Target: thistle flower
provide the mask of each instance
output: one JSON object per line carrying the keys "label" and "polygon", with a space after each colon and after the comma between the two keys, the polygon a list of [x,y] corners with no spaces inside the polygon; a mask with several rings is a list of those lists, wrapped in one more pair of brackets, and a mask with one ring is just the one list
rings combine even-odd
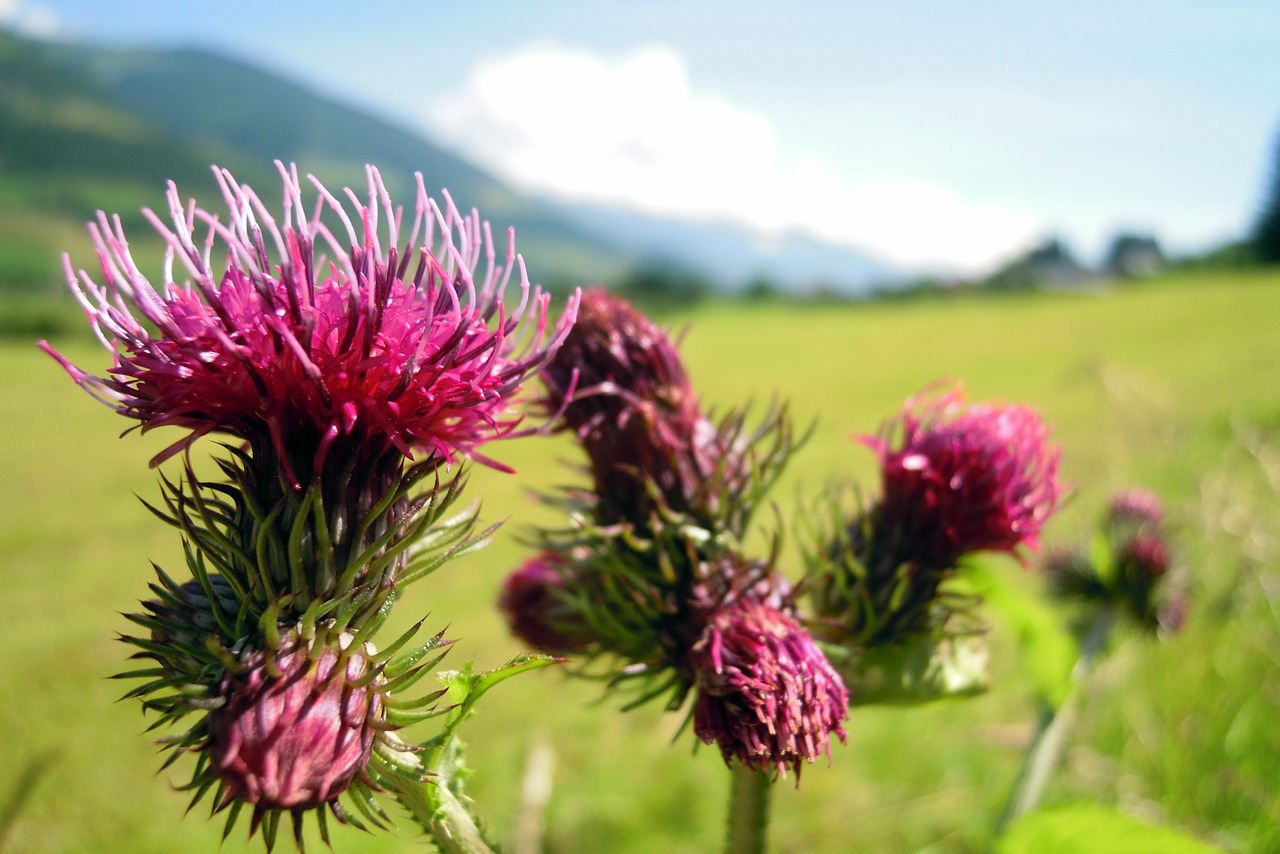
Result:
{"label": "thistle flower", "polygon": [[669,711],[680,708],[694,694],[695,734],[756,770],[795,768],[824,751],[847,711],[847,693],[811,637],[795,618],[788,585],[774,570],[777,550],[765,561],[746,558],[741,545],[753,510],[782,469],[796,443],[784,408],[771,409],[754,433],[744,430],[745,415],[735,412],[715,425],[704,415],[675,345],[654,323],[625,301],[598,289],[584,293],[576,325],[541,375],[547,390],[541,404],[577,437],[590,462],[591,487],[544,499],[566,511],[568,529],[541,533],[542,554],[508,579],[501,601],[515,632],[536,648],[582,653],[581,671],[637,695],[627,708],[665,695]]}
{"label": "thistle flower", "polygon": [[811,762],[824,753],[830,758],[830,735],[846,740],[842,724],[848,713],[848,690],[810,635],[787,611],[764,602],[745,597],[712,614],[702,637],[690,652],[690,665],[696,675],[697,695],[694,708],[694,732],[704,743],[717,743],[727,763],[735,759],[754,771],[776,771],[784,777],[789,767],[799,776],[802,762]]}
{"label": "thistle flower", "polygon": [[[172,755],[196,753],[193,805],[216,786],[215,811],[228,809],[228,831],[247,804],[271,847],[283,813],[291,814],[299,846],[303,814],[316,811],[325,838],[324,807],[343,821],[360,822],[337,798],[377,826],[387,819],[371,793],[385,787],[412,805],[427,773],[387,733],[438,714],[435,694],[407,700],[400,694],[440,659],[441,634],[397,657],[417,627],[377,654],[371,642],[404,588],[485,537],[473,537],[476,509],[445,517],[463,485],[460,476],[442,477],[443,466],[459,457],[478,459],[481,444],[520,433],[515,404],[525,380],[545,363],[572,325],[576,296],[554,330],[547,325],[548,298],[530,284],[510,238],[505,262],[498,266],[488,225],[429,199],[418,175],[415,218],[406,233],[375,168],[368,168],[368,202],[347,191],[353,214],[313,178],[319,197],[308,217],[296,170],[281,167],[285,211],[277,224],[253,190],[214,170],[230,212],[226,221],[168,191],[172,228],[145,212],[168,246],[162,287],[154,288],[131,257],[120,223],[101,214],[91,230],[103,268],[103,285],[67,266],[71,285],[115,363],[104,377],[92,376],[41,343],[83,388],[147,430],[174,425],[185,433],[152,461],[156,465],[211,432],[231,437],[215,460],[223,479],[199,478],[188,455],[183,477],[162,476],[163,505],[150,509],[182,532],[191,580],[180,584],[161,571],[142,612],[128,617],[147,631],[124,639],[157,665],[121,675],[148,680],[129,693],[161,716],[156,725],[187,726],[166,740]],[[320,218],[326,205],[347,234],[346,249]],[[519,301],[513,310],[502,301],[510,276],[519,269]],[[431,829],[435,813],[409,806]],[[191,278],[176,283],[175,258]],[[198,226],[208,229],[201,247],[193,236]]]}
{"label": "thistle flower", "polygon": [[505,580],[498,602],[499,609],[506,617],[512,633],[534,650],[552,655],[582,651],[593,639],[593,635],[574,599],[582,595],[583,579],[563,558],[554,552],[547,551],[531,557]]}
{"label": "thistle flower", "polygon": [[992,404],[966,405],[958,388],[931,397],[920,395],[909,399],[897,417],[885,425],[879,436],[864,436],[861,440],[876,453],[881,469],[881,495],[859,506],[851,522],[836,521],[836,533],[815,551],[810,570],[817,607],[834,641],[853,648],[882,646],[945,629],[949,618],[971,605],[967,597],[948,594],[944,587],[963,555],[980,551],[1002,551],[1021,556],[1022,550],[1036,548],[1043,525],[1058,506],[1060,492],[1057,477],[1059,451],[1048,443],[1048,429],[1037,412],[1027,407]]}
{"label": "thistle flower", "polygon": [[[207,433],[223,432],[275,453],[299,489],[339,443],[393,449],[406,457],[419,450],[442,461],[472,455],[483,442],[513,434],[520,420],[509,409],[526,378],[543,364],[572,324],[574,301],[548,339],[547,296],[531,286],[510,235],[505,263],[498,266],[489,229],[474,211],[464,218],[449,199],[443,211],[428,197],[419,174],[413,226],[403,236],[401,210],[395,209],[376,169],[368,167],[368,202],[348,191],[354,215],[313,178],[320,197],[308,217],[296,169],[279,166],[284,183],[283,223],[278,223],[250,187],[237,185],[227,170],[213,171],[229,208],[226,222],[193,202],[184,208],[174,184],[169,187],[170,228],[151,210],[143,211],[168,246],[162,287],[155,288],[133,260],[118,219],[101,214],[90,229],[102,265],[103,285],[66,261],[69,282],[115,363],[104,378],[79,370],[44,341],[41,345],[93,396],[148,429],[172,425],[189,431],[155,458],[157,464]],[[320,219],[323,206],[330,207],[345,228],[346,247]],[[504,289],[518,267],[520,300],[513,311],[503,301]],[[191,278],[184,284],[175,281],[175,259]],[[193,236],[201,225],[208,230],[202,246]]]}
{"label": "thistle flower", "polygon": [[882,472],[882,494],[875,512],[875,537],[879,542],[889,539],[899,561],[931,567],[951,566],[965,553],[984,551],[1018,552],[1022,547],[1036,549],[1041,528],[1058,506],[1060,494],[1057,478],[1059,450],[1048,443],[1049,430],[1038,413],[1028,407],[993,404],[965,405],[962,391],[954,389],[932,398],[913,397],[878,437],[866,436],[861,440],[876,453]]}

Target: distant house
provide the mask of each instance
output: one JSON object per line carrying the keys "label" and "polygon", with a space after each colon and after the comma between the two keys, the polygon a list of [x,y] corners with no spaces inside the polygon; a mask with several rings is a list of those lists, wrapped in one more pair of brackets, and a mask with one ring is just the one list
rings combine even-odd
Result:
{"label": "distant house", "polygon": [[1157,275],[1164,270],[1167,261],[1157,240],[1153,235],[1124,233],[1115,238],[1107,255],[1104,268],[1109,275],[1120,278],[1143,278]]}
{"label": "distant house", "polygon": [[1087,285],[1098,281],[1098,274],[1079,263],[1061,239],[1051,238],[1039,246],[1035,247],[998,270],[984,281],[984,286],[1001,290],[1016,290],[1036,288],[1067,288]]}

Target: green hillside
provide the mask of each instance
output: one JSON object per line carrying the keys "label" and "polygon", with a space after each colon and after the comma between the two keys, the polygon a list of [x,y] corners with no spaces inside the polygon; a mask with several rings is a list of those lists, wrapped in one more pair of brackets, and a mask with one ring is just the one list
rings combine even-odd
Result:
{"label": "green hillside", "polygon": [[316,94],[302,86],[235,60],[196,50],[146,51],[38,42],[0,31],[0,280],[0,295],[50,293],[61,287],[61,252],[70,250],[78,263],[91,257],[82,224],[100,209],[121,215],[132,240],[148,240],[139,208],[163,206],[166,181],[174,179],[185,197],[216,198],[209,168],[214,163],[231,169],[238,179],[263,188],[279,183],[272,161],[294,162],[334,186],[364,186],[364,164],[377,164],[396,200],[411,206],[413,172],[422,171],[431,193],[447,187],[461,208],[477,207],[501,235],[507,225],[517,228],[519,252],[540,260],[530,276],[549,285],[568,287],[617,274],[634,260],[627,252],[578,230],[530,199],[515,194],[483,173],[405,129]]}

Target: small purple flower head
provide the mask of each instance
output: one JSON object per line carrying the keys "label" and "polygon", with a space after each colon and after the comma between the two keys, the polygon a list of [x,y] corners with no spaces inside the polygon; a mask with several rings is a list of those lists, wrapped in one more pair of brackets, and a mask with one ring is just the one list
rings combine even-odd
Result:
{"label": "small purple flower head", "polygon": [[[151,210],[143,211],[168,245],[162,286],[154,287],[133,260],[119,222],[101,214],[90,228],[102,266],[103,285],[67,264],[70,283],[115,363],[104,378],[80,370],[46,344],[41,345],[94,397],[140,423],[143,431],[172,424],[190,432],[155,458],[157,463],[211,432],[222,432],[274,450],[288,468],[317,468],[335,442],[375,443],[408,456],[418,450],[446,461],[514,431],[519,420],[510,409],[526,378],[543,364],[572,324],[574,301],[554,333],[547,329],[548,298],[531,287],[510,239],[505,263],[498,266],[489,230],[476,213],[463,217],[448,198],[443,211],[429,198],[418,175],[415,216],[407,234],[377,171],[369,166],[367,203],[347,190],[353,213],[313,178],[319,196],[308,216],[296,170],[280,167],[284,185],[283,221],[278,222],[250,187],[237,185],[228,171],[214,169],[229,210],[225,219],[193,204],[184,207],[173,184],[169,188],[170,229]],[[518,267],[520,300],[514,309],[503,302],[504,287]],[[344,239],[330,232],[319,216],[327,205],[345,228]],[[175,279],[175,259],[189,277],[183,284]],[[196,228],[208,229],[199,243]]]}
{"label": "small purple flower head", "polygon": [[705,743],[717,743],[727,763],[735,759],[755,771],[775,770],[784,777],[789,767],[799,777],[802,763],[830,754],[830,735],[846,741],[842,723],[848,715],[848,692],[840,678],[808,632],[784,610],[748,597],[730,603],[711,615],[702,637],[690,652],[690,665],[695,675],[694,733]]}
{"label": "small purple flower head", "polygon": [[883,494],[876,510],[875,537],[893,540],[900,561],[930,567],[951,566],[965,553],[985,550],[1018,553],[1022,547],[1036,549],[1041,529],[1059,504],[1060,490],[1057,478],[1059,450],[1048,442],[1049,430],[1039,414],[1029,407],[992,404],[965,405],[962,391],[955,389],[930,398],[913,397],[879,437],[862,437],[875,452],[881,465]]}
{"label": "small purple flower head", "polygon": [[572,600],[581,584],[580,574],[571,569],[563,558],[547,550],[529,559],[505,580],[498,601],[498,607],[506,617],[512,633],[532,649],[548,654],[579,653],[591,643],[592,637],[583,615],[573,604]]}
{"label": "small purple flower head", "polygon": [[293,635],[277,651],[252,653],[244,663],[243,672],[226,675],[219,691],[226,704],[209,714],[210,750],[213,769],[225,788],[223,806],[237,799],[253,806],[255,827],[269,811],[303,811],[335,803],[356,777],[364,775],[377,734],[383,726],[384,708],[377,677],[371,678],[371,660],[360,650],[323,645],[318,651]]}
{"label": "small purple flower head", "polygon": [[599,521],[645,524],[653,507],[646,486],[646,477],[656,485],[667,507],[687,512],[691,496],[715,465],[717,431],[704,416],[677,350],[665,333],[628,302],[599,288],[584,293],[575,324],[561,347],[541,373],[547,390],[542,402],[549,412],[562,412],[565,425],[576,433],[590,459],[601,504]]}

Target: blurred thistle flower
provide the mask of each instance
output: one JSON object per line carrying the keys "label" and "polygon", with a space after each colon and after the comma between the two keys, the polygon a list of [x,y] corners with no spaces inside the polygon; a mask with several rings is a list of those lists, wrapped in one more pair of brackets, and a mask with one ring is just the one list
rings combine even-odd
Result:
{"label": "blurred thistle flower", "polygon": [[[298,487],[338,445],[391,448],[408,458],[418,449],[442,461],[471,454],[485,441],[513,434],[520,420],[509,409],[523,382],[547,360],[573,321],[574,301],[548,340],[548,297],[530,285],[510,235],[505,263],[498,265],[489,229],[474,211],[464,218],[449,199],[443,212],[428,196],[418,174],[415,216],[407,234],[376,169],[368,167],[368,203],[348,191],[359,233],[340,201],[312,178],[320,197],[308,217],[296,170],[278,165],[284,181],[284,216],[280,225],[250,187],[236,184],[229,171],[213,171],[229,208],[226,222],[193,202],[185,208],[172,182],[168,196],[172,229],[150,210],[143,211],[167,245],[163,286],[157,290],[134,262],[119,220],[101,213],[90,229],[102,265],[103,285],[66,261],[69,283],[115,363],[105,378],[78,369],[44,341],[42,345],[92,396],[140,423],[143,431],[172,424],[190,432],[155,458],[157,464],[207,433],[222,432],[247,441],[260,453],[271,449]],[[513,311],[503,301],[504,289],[518,266],[520,301]],[[345,227],[346,246],[320,219],[327,205]],[[175,282],[175,259],[191,278],[185,285]],[[208,228],[202,246],[194,237],[199,226]]]}
{"label": "blurred thistle flower", "polygon": [[1059,598],[1084,604],[1093,609],[1111,608],[1127,615],[1133,624],[1149,632],[1179,630],[1186,618],[1188,602],[1179,582],[1169,578],[1173,569],[1173,555],[1163,523],[1164,513],[1161,501],[1151,492],[1133,489],[1116,494],[1100,521],[1091,548],[1057,549],[1047,555],[1044,566],[1049,591]]}
{"label": "blurred thistle flower", "polygon": [[1107,523],[1116,528],[1134,529],[1160,525],[1164,518],[1164,508],[1158,496],[1147,490],[1134,488],[1116,494],[1111,500],[1107,513]]}
{"label": "blurred thistle flower", "polygon": [[[43,341],[42,345],[89,394],[148,429],[173,425],[187,432],[152,461],[158,464],[211,432],[232,437],[215,459],[222,479],[201,479],[187,454],[182,478],[162,477],[162,504],[151,511],[181,531],[191,580],[180,584],[161,571],[142,612],[127,616],[146,632],[126,640],[157,665],[121,675],[148,680],[129,693],[161,716],[157,724],[188,727],[165,741],[171,757],[196,752],[193,805],[216,786],[214,810],[228,810],[227,831],[247,804],[271,847],[283,813],[290,813],[299,847],[303,814],[315,811],[326,839],[325,806],[341,821],[388,821],[372,792],[393,791],[431,829],[435,820],[415,793],[428,773],[392,734],[398,727],[444,713],[434,705],[442,691],[411,699],[401,695],[444,655],[442,634],[397,655],[415,636],[417,625],[379,654],[371,642],[404,588],[487,537],[474,534],[476,508],[446,517],[464,482],[443,468],[459,457],[478,459],[481,444],[520,433],[516,409],[523,383],[549,359],[573,323],[575,296],[555,329],[548,327],[548,298],[530,284],[509,235],[505,264],[497,264],[488,224],[430,200],[418,175],[416,210],[407,234],[376,169],[368,167],[368,203],[348,189],[353,214],[313,178],[319,197],[308,217],[296,170],[278,164],[284,185],[284,218],[277,224],[256,194],[223,170],[213,172],[230,210],[225,223],[193,202],[184,208],[172,183],[168,192],[172,229],[145,211],[167,245],[163,287],[155,288],[134,263],[118,218],[90,225],[103,270],[103,285],[67,264],[71,285],[115,363],[104,378],[80,370]],[[346,249],[320,218],[326,207],[346,231]],[[511,310],[502,297],[518,267],[519,303]],[[191,277],[184,285],[174,281],[175,258]],[[208,228],[202,246],[194,242],[197,226]]]}
{"label": "blurred thistle flower", "polygon": [[910,398],[896,418],[885,424],[879,436],[863,436],[860,440],[876,453],[881,470],[881,495],[869,502],[861,502],[851,523],[839,522],[810,559],[814,594],[820,615],[840,643],[860,647],[881,646],[942,628],[949,616],[965,608],[966,596],[948,597],[943,585],[966,554],[983,551],[1007,552],[1023,559],[1023,550],[1038,548],[1040,531],[1061,502],[1057,473],[1060,450],[1048,442],[1049,429],[1037,412],[1027,406],[965,403],[963,392],[956,388],[932,395],[925,393]]}
{"label": "blurred thistle flower", "polygon": [[1048,443],[1049,430],[1038,413],[1029,407],[992,404],[965,405],[963,392],[956,388],[931,397],[921,395],[910,399],[895,421],[885,426],[879,437],[867,436],[861,440],[876,453],[882,472],[882,493],[873,515],[876,549],[891,548],[898,560],[928,567],[952,566],[964,554],[981,551],[1017,552],[1023,547],[1036,548],[1042,527],[1058,506],[1060,495],[1057,473],[1060,450]]}
{"label": "blurred thistle flower", "polygon": [[751,770],[785,774],[788,767],[795,771],[798,783],[802,763],[830,753],[830,735],[847,740],[841,724],[848,715],[848,690],[806,629],[784,609],[745,597],[714,611],[702,636],[690,651],[690,664],[695,675],[697,693],[694,708],[694,732],[704,743],[717,743],[727,764],[735,759]]}
{"label": "blurred thistle flower", "polygon": [[534,650],[552,655],[582,651],[591,641],[594,635],[586,623],[582,609],[575,601],[583,593],[583,581],[580,573],[567,565],[565,560],[554,552],[543,552],[530,558],[504,581],[498,604],[513,634]]}

